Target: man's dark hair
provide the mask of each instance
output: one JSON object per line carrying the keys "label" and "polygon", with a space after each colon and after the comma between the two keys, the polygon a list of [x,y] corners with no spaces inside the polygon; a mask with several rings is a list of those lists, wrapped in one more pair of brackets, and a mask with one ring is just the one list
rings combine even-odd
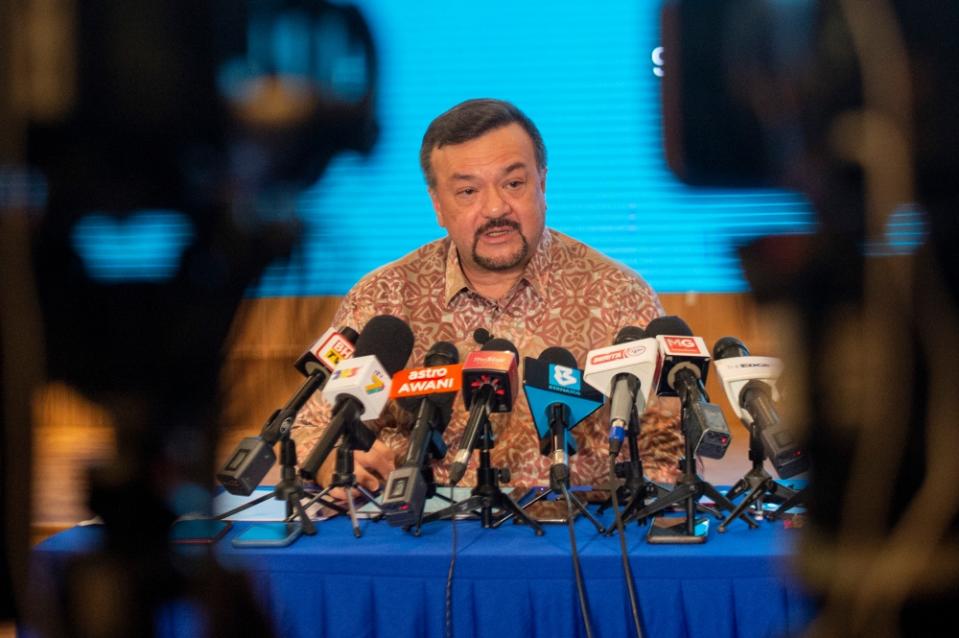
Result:
{"label": "man's dark hair", "polygon": [[515,123],[519,124],[531,138],[535,150],[537,165],[540,170],[546,168],[546,150],[541,136],[535,124],[521,111],[511,103],[501,100],[485,98],[467,100],[456,105],[433,120],[424,135],[420,151],[420,161],[422,170],[428,184],[431,188],[435,186],[435,179],[430,162],[430,156],[434,148],[440,148],[446,145],[459,144],[479,137],[490,131]]}

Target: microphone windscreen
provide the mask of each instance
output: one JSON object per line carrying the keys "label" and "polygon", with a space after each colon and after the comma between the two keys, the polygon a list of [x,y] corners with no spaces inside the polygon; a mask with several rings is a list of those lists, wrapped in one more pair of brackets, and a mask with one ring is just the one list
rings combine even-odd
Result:
{"label": "microphone windscreen", "polygon": [[539,360],[545,363],[559,365],[571,368],[577,368],[577,363],[575,358],[568,349],[558,346],[552,346],[545,349],[540,355]]}
{"label": "microphone windscreen", "polygon": [[475,342],[481,346],[486,343],[494,337],[487,329],[483,328],[477,328],[473,333],[473,338]]}
{"label": "microphone windscreen", "polygon": [[412,351],[414,336],[407,323],[391,315],[378,315],[370,320],[363,329],[359,336],[353,357],[357,358],[362,356],[375,355],[387,372],[391,376],[404,367]]}
{"label": "microphone windscreen", "polygon": [[508,340],[500,338],[494,338],[487,342],[482,346],[481,350],[486,351],[505,351],[513,353],[517,358],[519,355],[518,351],[512,342]]}
{"label": "microphone windscreen", "polygon": [[615,345],[637,340],[643,339],[647,337],[647,331],[641,328],[634,326],[624,326],[617,334],[613,343]]}
{"label": "microphone windscreen", "polygon": [[351,327],[347,326],[344,326],[338,329],[339,334],[350,342],[350,343],[355,345],[359,336],[357,332]]}
{"label": "microphone windscreen", "polygon": [[740,339],[731,336],[727,336],[718,340],[715,344],[713,350],[713,358],[717,360],[734,357],[744,357],[749,356],[749,352],[746,346]]}
{"label": "microphone windscreen", "polygon": [[428,366],[449,365],[459,363],[459,353],[455,345],[446,341],[438,341],[429,349],[424,358],[424,365]]}
{"label": "microphone windscreen", "polygon": [[693,336],[693,332],[685,321],[677,316],[663,316],[654,319],[646,326],[646,337],[655,337],[660,335]]}

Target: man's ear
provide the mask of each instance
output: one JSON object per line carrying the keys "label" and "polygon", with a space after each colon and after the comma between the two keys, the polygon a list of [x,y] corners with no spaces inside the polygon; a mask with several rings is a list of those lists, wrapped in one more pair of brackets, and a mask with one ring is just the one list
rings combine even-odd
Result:
{"label": "man's ear", "polygon": [[436,217],[438,225],[443,228],[447,228],[442,211],[442,207],[437,194],[431,186],[428,191]]}
{"label": "man's ear", "polygon": [[544,194],[546,191],[546,182],[547,168],[543,167],[539,172],[541,190]]}

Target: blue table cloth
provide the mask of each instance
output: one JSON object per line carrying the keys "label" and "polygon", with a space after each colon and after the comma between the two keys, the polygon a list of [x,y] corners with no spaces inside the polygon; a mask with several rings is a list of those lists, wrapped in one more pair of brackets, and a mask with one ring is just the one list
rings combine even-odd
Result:
{"label": "blue table cloth", "polygon": [[[425,526],[419,538],[383,523],[363,522],[363,537],[354,538],[347,518],[341,516],[318,524],[316,536],[303,536],[287,548],[234,548],[230,540],[253,523],[239,523],[212,548],[225,566],[247,572],[279,635],[286,637],[445,637],[445,593],[452,541],[451,522],[445,521]],[[767,521],[752,531],[741,520],[719,535],[713,522],[705,545],[652,545],[645,541],[645,528],[632,523],[627,529],[628,547],[646,636],[654,638],[724,638],[798,635],[809,621],[813,609],[789,573],[789,557],[798,532]],[[564,525],[546,525],[546,536],[536,537],[528,527],[509,523],[497,529],[483,529],[477,520],[456,522],[457,551],[452,593],[452,622],[455,638],[488,637],[509,638],[585,636],[577,603],[568,532]],[[582,517],[575,526],[595,638],[609,638],[633,635],[617,537],[602,536]],[[75,528],[49,538],[34,549],[34,565],[40,572],[55,573],[57,564],[98,544],[103,531],[95,527]],[[162,635],[194,636],[193,616],[174,607],[164,620]]]}

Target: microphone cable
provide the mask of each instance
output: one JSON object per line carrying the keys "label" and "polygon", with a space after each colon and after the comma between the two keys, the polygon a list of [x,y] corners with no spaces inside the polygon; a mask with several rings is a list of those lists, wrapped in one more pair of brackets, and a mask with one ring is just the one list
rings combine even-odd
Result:
{"label": "microphone cable", "polygon": [[582,576],[574,528],[575,509],[568,489],[564,482],[560,482],[560,486],[567,505],[567,519],[571,548],[571,552],[578,598],[586,634],[587,638],[593,637],[588,604],[584,583]]}
{"label": "microphone cable", "polygon": [[635,627],[637,638],[643,637],[637,596],[635,590],[633,576],[629,561],[624,527],[618,502],[615,469],[615,455],[610,454],[610,473],[609,477],[613,511],[615,516],[615,525],[619,536],[622,561],[624,573],[633,622]]}
{"label": "microphone cable", "polygon": [[[445,591],[445,634],[446,638],[453,638],[452,607],[452,586],[456,559],[457,545],[456,512],[454,511],[450,517],[451,529],[451,554]],[[451,504],[455,504],[455,485],[450,484],[450,500]]]}

